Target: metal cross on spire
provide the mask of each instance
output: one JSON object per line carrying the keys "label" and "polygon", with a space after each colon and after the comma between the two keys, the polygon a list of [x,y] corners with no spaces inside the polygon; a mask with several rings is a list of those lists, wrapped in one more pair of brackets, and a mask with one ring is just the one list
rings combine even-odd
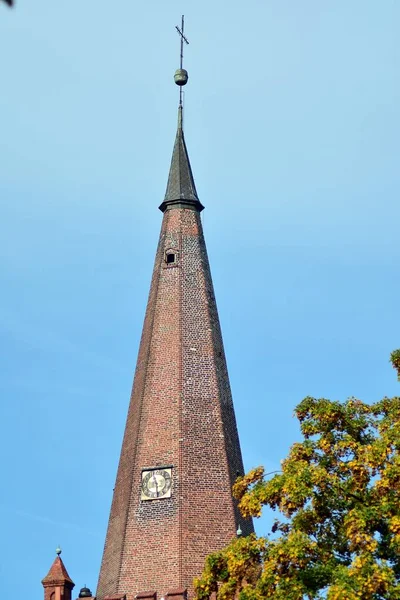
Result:
{"label": "metal cross on spire", "polygon": [[180,29],[177,25],[176,28],[177,31],[180,36],[180,69],[183,69],[183,42],[185,42],[188,46],[189,42],[187,39],[184,34],[184,15],[182,15],[181,23],[181,27]]}
{"label": "metal cross on spire", "polygon": [[177,26],[175,27],[180,37],[180,68],[175,74],[175,83],[180,86],[180,107],[182,107],[182,86],[187,84],[188,76],[187,71],[183,69],[183,55],[184,41],[188,46],[189,42],[184,33],[184,15],[182,15],[181,24],[180,28]]}

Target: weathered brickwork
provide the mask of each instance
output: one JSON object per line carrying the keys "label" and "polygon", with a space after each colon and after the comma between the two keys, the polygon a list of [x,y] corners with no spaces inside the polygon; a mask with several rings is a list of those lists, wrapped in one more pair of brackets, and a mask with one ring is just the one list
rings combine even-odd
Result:
{"label": "weathered brickwork", "polygon": [[[156,590],[159,598],[170,590],[189,588],[189,599],[192,595],[192,579],[201,573],[206,554],[222,547],[234,536],[239,522],[244,533],[252,531],[252,523],[241,520],[231,496],[231,485],[243,468],[217,310],[199,213],[195,208],[170,208],[165,211],[155,263],[113,500],[96,599],[103,600],[107,595],[126,594],[128,600],[144,590]],[[170,499],[140,500],[141,469],[172,465],[172,493]],[[175,262],[167,262],[167,252],[175,252]]]}

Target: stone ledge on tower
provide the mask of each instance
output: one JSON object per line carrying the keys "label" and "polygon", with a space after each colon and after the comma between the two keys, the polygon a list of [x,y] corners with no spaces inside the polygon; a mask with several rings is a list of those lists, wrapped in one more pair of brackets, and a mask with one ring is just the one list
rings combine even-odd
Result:
{"label": "stone ledge on tower", "polygon": [[185,588],[179,588],[172,590],[168,591],[165,595],[165,599],[168,600],[187,600],[187,589]]}
{"label": "stone ledge on tower", "polygon": [[147,591],[145,592],[141,592],[135,595],[135,600],[157,600],[157,592],[155,591]]}
{"label": "stone ledge on tower", "polygon": [[126,600],[126,595],[124,594],[115,594],[117,595],[112,595],[106,596],[105,595],[104,600]]}
{"label": "stone ledge on tower", "polygon": [[145,592],[141,592],[135,595],[135,600],[157,600],[157,592],[155,591],[147,591]]}

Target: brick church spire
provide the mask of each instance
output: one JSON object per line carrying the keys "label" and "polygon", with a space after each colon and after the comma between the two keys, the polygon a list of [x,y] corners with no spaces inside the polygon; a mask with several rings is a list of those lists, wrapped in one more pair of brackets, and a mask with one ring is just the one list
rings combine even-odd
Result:
{"label": "brick church spire", "polygon": [[[145,599],[178,596],[193,595],[192,579],[201,574],[206,555],[223,547],[234,537],[239,524],[245,535],[253,531],[252,522],[241,519],[231,493],[231,487],[243,467],[219,321],[200,215],[203,206],[198,198],[182,128],[182,105],[180,101],[178,126],[165,198],[160,207],[163,217],[119,464],[97,590],[97,600],[109,598]],[[187,82],[187,74],[181,66],[174,76],[179,86]],[[185,40],[182,21],[181,42]]]}

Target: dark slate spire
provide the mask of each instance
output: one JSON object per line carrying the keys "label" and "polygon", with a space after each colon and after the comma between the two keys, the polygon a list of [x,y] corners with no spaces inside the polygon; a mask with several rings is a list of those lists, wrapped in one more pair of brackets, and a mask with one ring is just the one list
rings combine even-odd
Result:
{"label": "dark slate spire", "polygon": [[173,152],[165,197],[159,208],[163,212],[170,208],[189,208],[200,212],[205,208],[200,202],[197,193],[191,168],[184,136],[182,119],[183,107],[183,101],[182,88],[188,83],[188,73],[183,67],[183,53],[184,43],[189,44],[184,32],[184,16],[182,15],[181,27],[175,26],[180,38],[180,68],[175,72],[174,81],[180,87],[178,117],[178,127]]}
{"label": "dark slate spire", "polygon": [[181,207],[194,208],[200,212],[204,207],[199,200],[192,172],[187,149],[185,141],[182,123],[182,105],[179,105],[178,112],[178,127],[172,157],[166,192],[164,200],[159,208],[163,212],[169,207]]}

